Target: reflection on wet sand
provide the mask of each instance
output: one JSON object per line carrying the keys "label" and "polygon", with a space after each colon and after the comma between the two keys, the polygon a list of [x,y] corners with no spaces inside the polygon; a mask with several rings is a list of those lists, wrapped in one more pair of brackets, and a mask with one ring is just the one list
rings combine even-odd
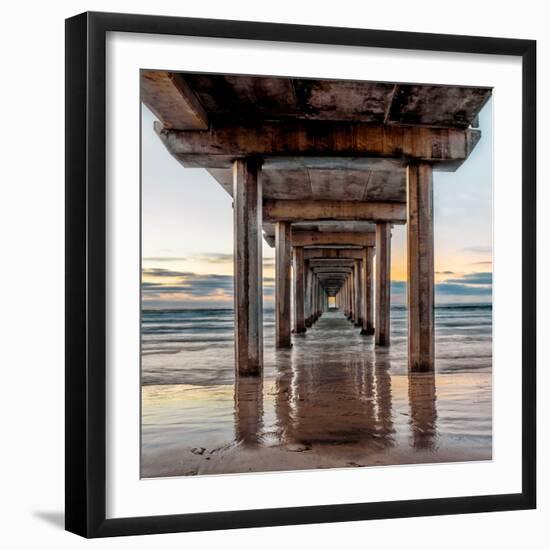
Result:
{"label": "reflection on wet sand", "polygon": [[[306,469],[491,459],[491,380],[489,373],[424,374],[404,375],[394,373],[396,360],[387,350],[376,350],[370,337],[349,344],[352,350],[362,345],[362,353],[347,353],[341,337],[342,331],[356,338],[352,325],[340,315],[332,314],[320,320],[305,336],[296,337],[294,348],[276,353],[266,378],[240,377],[234,385],[210,386],[144,386],[143,391],[143,409],[144,413],[142,467],[142,477]],[[332,338],[335,328],[340,330],[338,346]]]}
{"label": "reflection on wet sand", "polygon": [[234,399],[235,403],[235,441],[244,445],[251,446],[257,445],[261,439],[261,434],[263,430],[263,379],[260,377],[253,377],[243,376],[236,378]]}
{"label": "reflection on wet sand", "polygon": [[352,446],[363,445],[376,440],[376,447],[392,445],[391,380],[386,367],[375,367],[369,358],[321,362],[315,359],[298,360],[294,355],[289,361],[281,359],[277,366],[278,373],[275,383],[275,403],[277,436],[282,445],[295,447],[300,445],[308,449],[314,446]]}
{"label": "reflection on wet sand", "polygon": [[410,374],[408,378],[410,415],[410,423],[413,446],[418,449],[434,449],[437,432],[437,413],[436,400],[435,377],[434,373],[418,373],[416,374]]}

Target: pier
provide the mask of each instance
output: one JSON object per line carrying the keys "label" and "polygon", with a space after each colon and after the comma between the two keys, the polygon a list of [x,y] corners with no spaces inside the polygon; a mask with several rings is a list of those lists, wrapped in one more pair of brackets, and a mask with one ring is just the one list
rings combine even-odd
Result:
{"label": "pier", "polygon": [[286,350],[330,309],[336,308],[364,338],[373,337],[377,349],[390,347],[391,243],[392,226],[407,224],[407,248],[408,368],[411,373],[434,372],[434,282],[433,171],[455,171],[466,161],[481,137],[476,118],[492,93],[488,88],[422,85],[292,78],[175,73],[143,70],[141,76],[141,98],[159,119],[154,128],[165,147],[185,167],[205,168],[233,198],[234,224],[235,361],[237,378],[263,375],[262,267],[262,238],[275,249],[276,262],[275,313],[275,347]]}

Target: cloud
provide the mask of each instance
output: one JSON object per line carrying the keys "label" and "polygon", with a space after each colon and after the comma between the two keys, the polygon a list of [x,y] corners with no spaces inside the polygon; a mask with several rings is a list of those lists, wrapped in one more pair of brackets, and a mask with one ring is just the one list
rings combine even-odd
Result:
{"label": "cloud", "polygon": [[447,279],[443,282],[448,283],[453,283],[473,285],[492,285],[492,272],[479,272],[477,273],[472,273],[466,274],[458,278]]}
{"label": "cloud", "polygon": [[464,295],[462,296],[471,295],[483,295],[490,296],[492,293],[492,286],[488,285],[482,285],[478,286],[472,285],[468,285],[457,283],[452,283],[444,282],[435,284],[435,290],[437,294],[452,295]]}
{"label": "cloud", "polygon": [[490,261],[480,261],[471,263],[470,265],[492,265],[492,260],[488,260]]}
{"label": "cloud", "polygon": [[456,273],[452,271],[451,271],[436,271],[435,274],[440,275],[451,275]]}
{"label": "cloud", "polygon": [[[435,291],[436,295],[448,297],[452,296],[465,298],[469,296],[473,297],[484,296],[489,297],[492,293],[492,272],[477,272],[461,275],[435,284]],[[406,293],[407,285],[406,281],[391,281],[391,287],[392,293],[397,297],[404,298]]]}
{"label": "cloud", "polygon": [[218,264],[233,263],[233,253],[207,253],[205,254],[198,254],[186,256],[171,256],[157,257],[149,256],[143,257],[143,261],[150,262],[173,262],[196,261],[212,264]]}
{"label": "cloud", "polygon": [[143,275],[149,277],[178,277],[193,276],[195,273],[188,272],[184,272],[169,270],[161,268],[145,268],[141,271]]}
{"label": "cloud", "polygon": [[154,269],[143,270],[144,276],[156,278],[170,277],[176,280],[169,283],[145,281],[142,282],[142,292],[145,299],[170,295],[175,295],[183,299],[187,298],[200,297],[204,298],[213,297],[232,297],[233,287],[233,277],[230,275],[206,274],[198,274],[190,272],[182,272],[166,270],[156,268]]}
{"label": "cloud", "polygon": [[[207,253],[205,254],[198,254],[187,256],[163,256],[159,257],[155,256],[146,256],[141,259],[145,262],[173,262],[196,261],[212,264],[233,264],[233,253]],[[263,265],[267,267],[271,267],[275,265],[275,258],[269,257],[265,257],[263,260]]]}
{"label": "cloud", "polygon": [[204,254],[196,255],[192,256],[192,259],[200,261],[211,264],[220,264],[233,263],[233,253],[208,253]]}
{"label": "cloud", "polygon": [[170,257],[143,257],[142,260],[145,261],[166,262],[185,261],[189,258],[182,256],[174,256]]}
{"label": "cloud", "polygon": [[492,246],[490,245],[478,245],[480,246],[476,246],[466,247],[461,250],[468,252],[483,253],[491,253],[492,251]]}
{"label": "cloud", "polygon": [[[158,268],[147,268],[142,271],[144,278],[149,280],[143,280],[141,287],[144,301],[150,301],[156,299],[168,299],[180,302],[187,300],[195,300],[202,299],[206,300],[217,299],[226,301],[233,298],[233,276],[218,274],[198,274],[191,272],[183,272]],[[274,277],[264,277],[263,282],[264,295],[271,297],[274,293]],[[160,279],[167,278],[173,279],[169,282],[164,282]]]}

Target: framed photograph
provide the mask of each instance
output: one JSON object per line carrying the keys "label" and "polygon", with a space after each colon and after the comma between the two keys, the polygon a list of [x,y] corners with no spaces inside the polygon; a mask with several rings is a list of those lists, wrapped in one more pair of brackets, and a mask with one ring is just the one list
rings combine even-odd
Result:
{"label": "framed photograph", "polygon": [[535,508],[535,318],[535,138],[536,42],[527,40],[86,12],[66,20],[66,529],[85,537],[98,537],[524,509]]}

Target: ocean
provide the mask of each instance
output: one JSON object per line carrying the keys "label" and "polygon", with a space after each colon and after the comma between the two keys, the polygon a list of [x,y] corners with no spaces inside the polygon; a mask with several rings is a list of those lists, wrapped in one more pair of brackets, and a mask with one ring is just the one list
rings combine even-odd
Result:
{"label": "ocean", "polygon": [[[142,314],[142,384],[191,384],[202,385],[232,383],[234,379],[233,340],[234,317],[232,309],[167,310],[144,310]],[[468,371],[490,371],[492,355],[492,308],[490,304],[457,305],[450,304],[437,306],[435,311],[436,331],[436,372],[442,373]],[[391,310],[391,346],[388,352],[393,362],[393,373],[406,373],[407,333],[407,312],[405,306],[393,306]],[[275,322],[273,309],[264,309],[264,345],[265,377],[275,377],[274,332]],[[372,339],[359,336],[360,329],[355,329],[351,333],[355,337],[351,343],[348,339],[347,345],[361,352],[364,347],[371,347]],[[338,348],[344,343],[339,341],[343,335],[337,331],[322,337],[327,338]],[[350,334],[347,330],[345,336],[349,338]]]}
{"label": "ocean", "polygon": [[492,306],[478,305],[441,305],[436,308],[436,372],[432,375],[409,375],[407,369],[407,322],[405,306],[391,307],[391,347],[375,348],[373,336],[363,336],[339,311],[327,311],[305,335],[294,335],[292,350],[274,350],[274,310],[264,310],[264,372],[262,377],[235,381],[233,357],[233,311],[226,309],[190,310],[144,310],[142,316],[142,440],[141,473],[142,478],[309,469],[486,460],[492,459]]}

